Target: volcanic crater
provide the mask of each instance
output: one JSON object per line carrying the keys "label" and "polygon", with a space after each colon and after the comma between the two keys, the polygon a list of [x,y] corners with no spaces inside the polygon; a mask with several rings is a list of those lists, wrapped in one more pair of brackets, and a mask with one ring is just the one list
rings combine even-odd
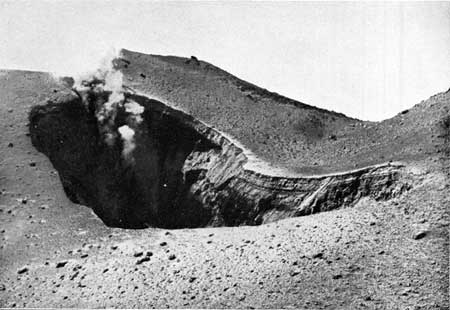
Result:
{"label": "volcanic crater", "polygon": [[114,143],[109,143],[105,140],[98,114],[111,95],[108,91],[85,90],[83,94],[74,89],[54,101],[33,107],[29,115],[32,144],[40,151],[47,155],[58,172],[66,194],[74,202],[89,206],[108,226],[126,228],[160,227],[165,228],[187,228],[213,226],[257,225],[289,217],[305,215],[354,205],[361,197],[370,196],[376,199],[388,199],[401,193],[410,186],[400,179],[401,163],[384,163],[344,172],[311,176],[289,174],[287,170],[273,169],[269,164],[258,158],[238,142],[192,116],[159,101],[131,92],[123,92],[123,101],[108,124],[110,131],[116,133],[121,126],[126,126],[130,115],[123,106],[126,102],[133,102],[145,108],[133,139],[134,146],[131,155],[124,156],[125,142],[117,137]]}
{"label": "volcanic crater", "polygon": [[450,148],[450,90],[439,93],[386,120],[379,122],[362,121],[295,101],[246,82],[200,59],[151,55],[123,50],[109,71],[123,73],[119,88],[108,88],[106,78],[80,85],[71,78],[56,78],[50,73],[12,70],[0,70],[0,160],[0,307],[47,308],[200,308],[389,309],[444,309],[448,308]]}

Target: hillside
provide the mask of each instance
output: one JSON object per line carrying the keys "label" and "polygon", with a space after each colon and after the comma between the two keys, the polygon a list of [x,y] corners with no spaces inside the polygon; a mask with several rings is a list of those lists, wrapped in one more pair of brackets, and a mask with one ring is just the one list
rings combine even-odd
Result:
{"label": "hillside", "polygon": [[200,60],[169,56],[156,56],[143,54],[122,49],[122,56],[115,61],[115,66],[125,74],[124,84],[138,91],[172,105],[188,113],[223,132],[235,138],[259,157],[269,162],[274,166],[281,167],[304,174],[328,173],[353,169],[389,161],[405,161],[425,158],[436,151],[435,145],[439,145],[440,117],[448,114],[449,92],[436,95],[425,103],[419,104],[391,119],[380,122],[365,122],[350,118],[342,114],[321,109],[290,99],[248,83],[210,64]]}
{"label": "hillside", "polygon": [[[438,94],[391,119],[378,123],[364,122],[292,101],[250,85],[204,62],[175,57],[151,56],[125,51],[122,59],[115,62],[125,74],[127,100],[134,100],[146,107],[140,127],[146,135],[136,131],[135,168],[123,170],[122,145],[118,144],[110,151],[95,139],[96,120],[80,106],[81,99],[63,82],[46,73],[22,71],[0,71],[0,221],[1,225],[0,266],[0,307],[243,308],[343,309],[448,309],[449,205],[449,164],[450,92]],[[167,188],[171,190],[187,181],[169,167],[177,167],[195,185],[171,211],[183,211],[183,201],[191,207],[192,199],[215,190],[227,193],[234,189],[245,198],[237,202],[220,195],[234,212],[246,205],[260,212],[265,225],[243,226],[253,213],[218,213],[225,222],[216,221],[203,228],[164,229],[160,228],[128,229],[110,227],[84,189],[94,192],[96,196],[111,199],[110,193],[126,195],[114,182],[137,180],[137,184],[158,184],[157,196]],[[271,164],[282,168],[290,175],[274,177],[249,168],[240,144]],[[293,215],[287,207],[309,206],[311,213]],[[196,218],[169,212],[162,220]],[[167,208],[175,190],[164,196],[159,208]],[[177,176],[171,184],[154,180],[162,176]],[[367,168],[369,164],[382,164],[390,160],[401,163]],[[106,200],[100,207],[108,206],[112,200]],[[331,173],[326,176],[311,176],[318,173]],[[118,122],[126,122],[119,112]],[[74,179],[83,181],[75,187]]]}

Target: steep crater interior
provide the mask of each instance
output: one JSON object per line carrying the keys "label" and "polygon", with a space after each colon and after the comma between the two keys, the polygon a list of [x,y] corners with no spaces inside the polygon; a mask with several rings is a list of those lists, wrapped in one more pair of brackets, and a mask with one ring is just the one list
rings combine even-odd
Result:
{"label": "steep crater interior", "polygon": [[[114,108],[107,118],[101,116],[113,96],[109,91],[91,91],[81,93],[76,91],[61,97],[56,101],[33,107],[29,114],[31,142],[41,152],[47,155],[58,172],[65,192],[71,201],[91,207],[107,226],[126,228],[160,227],[165,228],[189,228],[211,226],[221,226],[256,225],[294,216],[306,215],[354,205],[362,196],[370,196],[376,199],[388,199],[409,187],[399,181],[399,169],[395,166],[370,167],[357,171],[329,176],[292,178],[267,175],[243,168],[248,160],[243,150],[221,134],[181,111],[176,110],[161,102],[130,92],[121,93],[121,103]],[[121,130],[132,123],[132,139],[124,139]],[[142,110],[138,116],[134,116],[126,103],[133,103]]]}
{"label": "steep crater interior", "polygon": [[[144,106],[143,120],[135,137],[136,145],[131,158],[123,158],[124,141],[117,138],[113,145],[106,144],[98,127],[98,122],[93,106],[86,106],[78,96],[70,96],[58,102],[50,102],[44,105],[34,107],[30,113],[30,132],[33,145],[40,151],[47,155],[58,172],[66,194],[74,202],[89,206],[109,226],[128,228],[143,228],[151,226],[170,228],[206,226],[212,214],[188,191],[196,178],[192,173],[182,174],[182,166],[191,152],[217,147],[204,138],[192,128],[183,123],[166,112],[162,103],[130,94],[125,94]],[[113,126],[115,130],[126,123],[126,110],[119,107]]]}

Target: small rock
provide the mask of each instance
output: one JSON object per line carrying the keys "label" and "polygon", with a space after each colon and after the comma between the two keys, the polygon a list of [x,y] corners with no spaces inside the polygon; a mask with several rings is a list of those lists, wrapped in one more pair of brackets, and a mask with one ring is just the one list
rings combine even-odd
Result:
{"label": "small rock", "polygon": [[17,273],[20,274],[21,274],[25,273],[29,271],[29,268],[25,266],[23,267],[22,267],[19,269],[18,269]]}
{"label": "small rock", "polygon": [[321,252],[316,252],[318,253],[314,253],[310,256],[314,259],[319,259],[323,257],[323,253]]}
{"label": "small rock", "polygon": [[69,278],[72,282],[79,274],[79,271],[77,271]]}
{"label": "small rock", "polygon": [[198,278],[194,277],[190,277],[189,282],[191,283],[193,282]]}
{"label": "small rock", "polygon": [[146,254],[147,257],[149,257],[153,256],[153,253],[151,251],[147,251]]}
{"label": "small rock", "polygon": [[21,201],[22,204],[26,204],[28,201],[28,199],[26,198],[22,198]]}
{"label": "small rock", "polygon": [[290,274],[290,276],[296,276],[301,273],[298,271],[291,271]]}
{"label": "small rock", "polygon": [[146,256],[136,261],[136,265],[139,265],[145,262],[150,261],[150,257],[148,256]]}
{"label": "small rock", "polygon": [[162,242],[161,241],[160,246],[167,246],[167,242]]}
{"label": "small rock", "polygon": [[36,163],[34,162],[32,162],[30,163],[29,164],[30,167],[35,167],[36,165]]}
{"label": "small rock", "polygon": [[413,238],[414,240],[418,240],[424,238],[427,234],[429,232],[425,231],[421,231],[417,232],[413,234]]}
{"label": "small rock", "polygon": [[336,274],[331,277],[334,279],[338,279],[342,278],[342,275],[340,274]]}
{"label": "small rock", "polygon": [[407,288],[401,291],[401,293],[402,296],[406,296],[410,294],[409,293],[413,290],[411,288]]}
{"label": "small rock", "polygon": [[9,143],[8,146],[10,148],[11,148],[15,145],[13,143]]}
{"label": "small rock", "polygon": [[56,264],[56,268],[61,268],[65,266],[68,262],[69,261],[61,261]]}
{"label": "small rock", "polygon": [[141,251],[137,251],[139,252],[136,252],[132,255],[135,257],[139,257],[143,255],[143,252]]}
{"label": "small rock", "polygon": [[114,245],[110,247],[112,248],[110,249],[114,250],[118,249],[118,246],[116,245]]}
{"label": "small rock", "polygon": [[84,258],[88,257],[88,255],[86,252],[85,254],[83,254],[79,257]]}
{"label": "small rock", "polygon": [[169,260],[173,260],[177,257],[173,254],[172,254],[171,255],[170,254],[168,258]]}

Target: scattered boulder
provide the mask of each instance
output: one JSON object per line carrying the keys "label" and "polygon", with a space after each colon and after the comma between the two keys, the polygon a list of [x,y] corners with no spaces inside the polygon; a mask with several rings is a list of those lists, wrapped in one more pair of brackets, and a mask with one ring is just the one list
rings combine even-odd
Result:
{"label": "scattered boulder", "polygon": [[22,266],[24,267],[19,268],[17,272],[18,274],[22,274],[28,272],[29,270],[30,269],[26,266]]}
{"label": "scattered boulder", "polygon": [[65,266],[68,262],[69,261],[61,261],[56,264],[56,268],[61,268]]}
{"label": "scattered boulder", "polygon": [[199,66],[200,64],[199,59],[198,61],[197,57],[193,56],[191,56],[191,58],[185,61],[186,64],[190,64],[193,63],[195,65]]}
{"label": "scattered boulder", "polygon": [[293,277],[298,275],[299,274],[301,273],[298,271],[291,271],[290,273],[290,277],[291,275]]}
{"label": "scattered boulder", "polygon": [[412,237],[415,240],[419,240],[425,237],[428,233],[428,231],[423,230],[421,231],[415,232]]}
{"label": "scattered boulder", "polygon": [[142,251],[138,251],[134,253],[133,256],[135,257],[139,257],[143,255],[143,252]]}
{"label": "scattered boulder", "polygon": [[146,256],[136,261],[136,265],[139,265],[145,262],[150,261],[150,257],[148,256]]}
{"label": "scattered boulder", "polygon": [[312,254],[311,257],[311,258],[315,259],[319,259],[323,258],[323,253],[321,252],[316,252]]}

